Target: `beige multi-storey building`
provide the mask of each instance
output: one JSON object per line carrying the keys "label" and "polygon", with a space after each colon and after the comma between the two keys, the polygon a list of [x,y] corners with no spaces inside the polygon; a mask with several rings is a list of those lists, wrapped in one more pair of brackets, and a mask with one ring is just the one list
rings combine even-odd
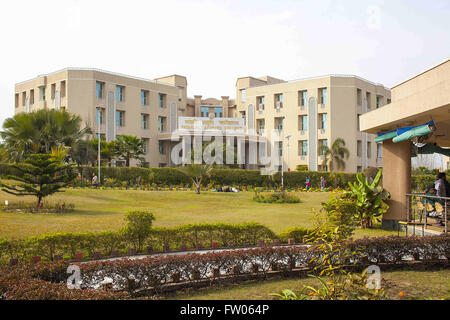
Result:
{"label": "beige multi-storey building", "polygon": [[[217,117],[223,117],[234,112],[234,101],[225,96],[221,100],[211,99],[202,100],[200,96],[196,96],[192,99],[187,98],[187,81],[184,76],[174,75],[150,80],[94,69],[67,68],[63,70],[39,76],[34,79],[16,84],[15,89],[15,113],[32,111],[43,108],[64,109],[69,112],[80,115],[83,120],[85,126],[89,126],[95,133],[108,141],[113,141],[118,135],[132,135],[142,138],[145,143],[145,165],[154,166],[171,166],[170,151],[173,144],[170,139],[170,133],[176,130],[178,116],[190,116],[199,117],[211,113]],[[139,165],[137,161],[132,161],[132,165]]]}
{"label": "beige multi-storey building", "polygon": [[[236,83],[237,95],[236,102],[228,97],[202,99],[202,96],[187,97],[187,80],[185,76],[175,75],[150,80],[94,69],[68,68],[63,70],[39,76],[34,79],[16,84],[15,89],[15,113],[28,112],[42,108],[64,109],[69,112],[80,115],[85,125],[90,127],[96,135],[110,141],[121,135],[132,135],[142,138],[145,143],[145,166],[173,166],[171,155],[173,147],[179,142],[172,139],[181,122],[194,117],[206,127],[215,118],[224,118],[224,126],[230,124],[229,118],[243,118],[247,132],[240,131],[233,135],[237,138],[234,143],[243,167],[251,169],[267,166],[249,161],[252,157],[249,153],[249,143],[258,139],[263,142],[258,149],[266,148],[267,155],[271,155],[270,143],[276,147],[286,169],[294,170],[299,165],[306,166],[311,170],[326,170],[320,152],[322,144],[330,146],[337,137],[344,138],[351,157],[346,161],[345,171],[351,172],[360,171],[369,166],[381,166],[381,147],[374,142],[374,135],[359,132],[359,115],[390,102],[390,91],[381,85],[353,76],[333,75],[293,81],[286,81],[267,76],[259,78],[247,77],[238,79]],[[182,140],[193,133],[187,130],[178,135]],[[132,161],[131,165],[140,165],[138,161]],[[273,130],[281,134],[273,137]],[[241,119],[237,126],[241,126]]]}
{"label": "beige multi-storey building", "polygon": [[[297,166],[306,166],[311,170],[327,170],[329,166],[324,164],[321,145],[331,146],[335,138],[343,138],[350,153],[350,157],[346,161],[345,171],[350,172],[361,171],[370,166],[381,166],[382,151],[381,146],[374,143],[374,135],[363,133],[359,130],[359,116],[371,110],[381,107],[390,102],[390,90],[381,85],[350,75],[329,75],[320,77],[291,81],[286,81],[267,76],[259,78],[245,77],[237,79],[236,90],[237,116],[245,118],[247,128],[255,130],[258,135],[267,136],[268,141],[278,140],[279,153],[283,159],[284,170],[295,170]],[[270,137],[275,133],[275,137]]]}

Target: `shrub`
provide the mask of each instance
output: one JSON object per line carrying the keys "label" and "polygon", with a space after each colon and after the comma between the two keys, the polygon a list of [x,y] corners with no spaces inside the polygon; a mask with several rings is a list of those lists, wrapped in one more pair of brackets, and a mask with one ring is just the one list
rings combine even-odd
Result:
{"label": "shrub", "polygon": [[130,211],[126,216],[127,224],[123,231],[125,235],[129,238],[131,243],[133,243],[138,251],[142,251],[143,245],[147,238],[150,236],[152,223],[155,219],[152,213],[147,211]]}
{"label": "shrub", "polygon": [[310,229],[302,227],[292,227],[280,233],[279,237],[282,242],[287,242],[289,238],[290,239],[295,239],[296,244],[297,243],[303,243],[306,236],[311,233],[312,229]]}
{"label": "shrub", "polygon": [[299,203],[300,199],[297,197],[288,193],[285,191],[275,192],[268,194],[264,194],[260,192],[255,191],[255,194],[253,198],[254,201],[262,203]]}
{"label": "shrub", "polygon": [[[272,269],[285,273],[296,267],[308,267],[312,270],[314,258],[324,258],[322,252],[298,246],[280,247],[268,246],[254,249],[227,250],[197,254],[171,255],[159,255],[138,259],[125,259],[98,261],[80,264],[82,283],[82,290],[68,290],[65,284],[68,275],[66,270],[70,263],[66,261],[0,267],[0,299],[121,299],[130,298],[139,288],[152,288],[157,291],[162,290],[164,286],[175,281],[186,281],[188,286],[195,286],[198,281],[211,277],[211,273],[218,274],[235,279],[241,275],[250,274],[257,272],[265,275]],[[418,259],[425,263],[447,258],[444,262],[446,264],[450,255],[450,237],[446,235],[430,237],[390,237],[368,238],[345,242],[341,248],[355,253],[351,263],[363,268],[370,264],[382,262],[397,263],[416,252]],[[111,278],[113,291],[93,290],[106,277]],[[349,264],[349,260],[339,260],[341,264]]]}

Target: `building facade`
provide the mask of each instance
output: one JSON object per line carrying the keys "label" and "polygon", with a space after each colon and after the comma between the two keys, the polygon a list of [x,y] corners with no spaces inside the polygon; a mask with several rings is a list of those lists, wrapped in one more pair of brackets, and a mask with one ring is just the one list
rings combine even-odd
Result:
{"label": "building facade", "polygon": [[[173,144],[170,140],[170,133],[176,130],[178,116],[190,116],[199,117],[208,111],[217,117],[223,117],[233,112],[234,101],[225,96],[220,100],[210,98],[202,100],[200,95],[192,99],[187,98],[187,81],[185,76],[173,75],[152,80],[138,78],[96,69],[81,69],[70,68],[39,76],[34,79],[16,84],[15,89],[15,113],[32,111],[43,108],[56,109],[63,109],[71,113],[80,115],[83,120],[83,126],[89,126],[95,134],[109,142],[121,135],[133,135],[143,139],[145,146],[145,166],[171,166],[170,151]],[[138,161],[132,161],[132,165],[139,165]]]}
{"label": "building facade", "polygon": [[[149,80],[96,69],[70,68],[40,76],[15,85],[15,113],[32,111],[43,108],[62,109],[81,116],[84,126],[88,126],[99,136],[109,142],[121,135],[134,135],[144,140],[146,154],[143,165],[157,167],[174,165],[171,158],[171,152],[178,142],[173,139],[181,121],[193,117],[207,125],[213,118],[234,119],[239,118],[244,120],[245,134],[239,133],[234,136],[239,140],[232,143],[240,155],[242,167],[250,169],[267,168],[267,164],[249,161],[252,157],[249,153],[249,142],[259,141],[258,153],[262,147],[265,155],[270,156],[274,149],[283,164],[274,169],[295,170],[298,165],[313,170],[330,170],[329,165],[324,163],[321,146],[330,146],[336,138],[343,138],[350,153],[344,171],[351,172],[361,171],[370,166],[381,166],[382,149],[374,141],[373,135],[359,131],[359,116],[390,102],[390,91],[383,86],[354,76],[335,75],[292,81],[286,81],[268,76],[259,78],[247,77],[236,79],[236,101],[227,97],[202,99],[200,94],[188,99],[186,76],[175,75]],[[194,134],[184,130],[178,138],[183,139]],[[132,161],[130,165],[142,165],[137,161]],[[267,148],[271,143],[276,149]]]}
{"label": "building facade", "polygon": [[284,170],[295,170],[299,165],[312,170],[330,170],[329,165],[324,162],[321,145],[330,147],[336,138],[343,138],[350,153],[344,172],[360,172],[370,166],[379,168],[382,164],[382,148],[374,142],[374,135],[363,133],[359,130],[359,116],[371,110],[381,107],[390,102],[390,90],[379,84],[374,83],[355,76],[341,75],[330,75],[321,77],[292,81],[285,81],[268,76],[259,78],[245,77],[237,79],[236,86],[236,116],[246,118],[247,128],[253,128],[258,135],[265,135],[269,141],[279,139],[279,151],[275,151],[282,155]]}

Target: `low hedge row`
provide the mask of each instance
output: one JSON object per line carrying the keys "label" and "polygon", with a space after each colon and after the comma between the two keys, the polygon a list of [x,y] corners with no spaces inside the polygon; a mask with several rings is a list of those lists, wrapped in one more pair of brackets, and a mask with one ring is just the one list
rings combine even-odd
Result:
{"label": "low hedge row", "polygon": [[[155,184],[165,186],[190,186],[191,182],[189,178],[174,168],[151,168],[129,167],[102,167],[101,172],[102,182],[117,186],[127,186]],[[278,171],[274,176],[262,175],[259,170],[227,169],[214,169],[210,177],[204,180],[204,185],[210,185],[253,186],[267,188],[275,188],[280,186],[281,182],[281,175]],[[310,177],[311,186],[319,187],[321,175],[325,178],[328,186],[334,186],[335,181],[338,187],[347,188],[349,182],[354,182],[356,179],[356,173],[330,172],[302,171],[284,172],[284,183],[286,187],[293,188],[304,187],[306,178]],[[412,188],[415,190],[425,190],[427,186],[433,183],[436,178],[432,175],[412,175]],[[79,167],[78,170],[81,176],[87,179],[88,183],[93,173],[97,174],[98,167]],[[12,173],[8,164],[0,163],[0,176],[4,176]],[[86,183],[82,180],[78,184]]]}
{"label": "low hedge row", "polygon": [[[76,299],[87,293],[87,297],[103,280],[109,278],[111,291],[97,290],[99,296],[106,298],[126,298],[141,289],[152,288],[157,291],[166,285],[183,281],[193,285],[205,279],[217,279],[223,277],[233,277],[244,274],[266,274],[270,271],[288,272],[295,268],[314,268],[316,259],[311,259],[325,253],[319,251],[309,250],[304,246],[296,246],[282,247],[268,246],[263,248],[240,250],[229,250],[199,254],[172,255],[154,256],[141,259],[124,259],[92,262],[79,264],[83,290],[72,290]],[[450,236],[443,235],[431,237],[389,237],[369,238],[346,242],[346,247],[358,253],[342,263],[360,266],[383,262],[394,264],[411,257],[426,263],[440,260],[447,264],[450,257]],[[0,295],[2,299],[17,299],[30,298],[35,299],[53,297],[71,298],[62,284],[66,282],[68,261],[53,263],[43,263],[0,267]],[[27,285],[24,280],[33,279],[32,284]]]}
{"label": "low hedge row", "polygon": [[[99,253],[103,256],[111,256],[115,250],[124,253],[129,253],[131,249],[135,248],[135,241],[123,232],[105,231],[94,233],[55,233],[32,237],[23,240],[5,239],[0,239],[0,261],[7,263],[9,259],[17,259],[21,262],[29,262],[35,256],[39,256],[45,260],[54,261],[57,254],[67,258],[74,259],[79,251],[85,257],[98,257]],[[170,248],[177,249],[207,247],[212,247],[215,242],[218,247],[228,247],[232,242],[233,246],[255,245],[261,240],[273,240],[278,236],[270,229],[258,223],[229,224],[223,223],[215,223],[213,224],[189,224],[171,228],[165,227],[152,227],[150,235],[146,242],[147,251],[160,251],[166,251]]]}

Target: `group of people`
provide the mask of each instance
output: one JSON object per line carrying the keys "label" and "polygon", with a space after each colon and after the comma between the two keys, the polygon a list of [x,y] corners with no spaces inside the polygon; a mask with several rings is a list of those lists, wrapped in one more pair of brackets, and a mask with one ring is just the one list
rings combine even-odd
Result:
{"label": "group of people", "polygon": [[[320,178],[320,189],[323,191],[325,189],[326,185],[326,180],[322,175]],[[308,190],[311,188],[311,182],[308,176],[305,181],[305,189]]]}
{"label": "group of people", "polygon": [[[445,172],[437,173],[436,180],[434,183],[428,187],[425,193],[431,197],[424,197],[424,202],[428,207],[426,210],[428,216],[435,217],[439,218],[443,216],[444,212],[443,208],[445,204],[445,201],[449,200],[434,198],[436,197],[445,198],[450,198],[450,183],[447,181]],[[437,206],[440,206],[440,210],[438,210]],[[443,224],[442,220],[439,224]]]}

